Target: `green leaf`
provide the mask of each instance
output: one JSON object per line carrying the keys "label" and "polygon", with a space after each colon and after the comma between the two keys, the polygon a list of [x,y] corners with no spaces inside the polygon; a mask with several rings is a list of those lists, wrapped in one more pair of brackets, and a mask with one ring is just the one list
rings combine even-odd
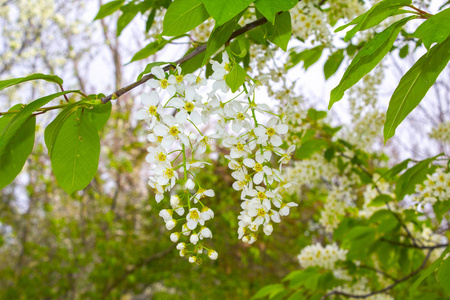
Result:
{"label": "green leaf", "polygon": [[[3,156],[0,160],[0,189],[11,183],[18,174],[19,174],[32,150],[34,145],[36,120],[35,117],[29,117],[23,124],[7,145]],[[0,118],[0,132],[2,132],[9,122],[14,116],[13,114],[7,114]],[[21,110],[22,104],[17,104],[10,109],[9,111]]]}
{"label": "green leaf", "polygon": [[208,12],[205,7],[201,0],[174,0],[168,9],[164,17],[163,24],[163,30],[162,35],[169,36],[176,36],[181,35],[193,29],[205,21],[209,16]]}
{"label": "green leaf", "polygon": [[407,159],[396,165],[383,174],[381,178],[384,178],[391,179],[403,170],[407,168],[408,167],[408,163],[412,160],[411,159]]}
{"label": "green leaf", "polygon": [[6,150],[9,144],[13,137],[17,135],[19,131],[32,114],[32,113],[52,100],[63,95],[80,91],[74,90],[66,91],[60,92],[43,97],[36,100],[30,103],[23,108],[16,114],[14,116],[0,133],[0,160],[2,160]]}
{"label": "green leaf", "polygon": [[450,33],[450,7],[432,16],[420,25],[413,34],[414,37],[422,39],[423,43],[428,50],[430,47],[433,43],[441,43],[449,37]]}
{"label": "green leaf", "polygon": [[409,51],[409,46],[407,43],[405,46],[401,48],[399,52],[399,56],[400,58],[404,58],[408,55]]}
{"label": "green leaf", "polygon": [[255,5],[259,12],[266,17],[267,20],[273,24],[274,24],[275,20],[275,17],[277,13],[283,11],[287,11],[294,7],[297,3],[298,5],[298,0],[279,0],[275,1],[271,0],[256,0]]}
{"label": "green leaf", "polygon": [[384,136],[385,142],[394,135],[397,127],[405,118],[420,102],[434,83],[439,75],[449,62],[450,58],[450,37],[444,43],[435,45],[432,49],[420,58],[413,66],[402,78],[391,98],[387,112],[384,128]]}
{"label": "green leaf", "polygon": [[139,60],[144,59],[154,54],[165,47],[169,42],[168,40],[163,39],[160,41],[155,41],[150,43],[136,53],[134,55],[130,61],[129,63]]}
{"label": "green leaf", "polygon": [[325,111],[320,111],[310,108],[307,113],[309,118],[312,120],[317,121],[322,119],[326,117],[327,116],[327,112]]}
{"label": "green leaf", "polygon": [[25,77],[9,79],[0,81],[0,91],[8,87],[28,81],[41,79],[49,82],[53,82],[59,84],[63,84],[63,80],[59,77],[54,75],[47,75],[39,73],[37,73]]}
{"label": "green leaf", "polygon": [[205,51],[205,57],[203,61],[202,65],[205,65],[209,58],[215,54],[217,50],[218,50],[227,42],[234,30],[242,14],[238,14],[238,15],[222,25],[214,28],[209,38],[207,43],[207,47]]}
{"label": "green leaf", "polygon": [[324,65],[324,75],[326,80],[336,73],[344,58],[344,49],[340,49],[335,52],[331,54],[327,60]]}
{"label": "green leaf", "polygon": [[410,20],[415,17],[409,17],[394,23],[380,33],[376,34],[373,39],[366,43],[363,48],[359,51],[346,70],[339,84],[331,92],[329,107],[329,110],[334,103],[342,99],[344,92],[355,84],[374,68],[390,50],[398,35],[403,26]]}
{"label": "green leaf", "polygon": [[147,19],[146,24],[145,31],[148,32],[153,24],[156,14],[157,9],[155,8],[153,8],[150,13]]}
{"label": "green leaf", "polygon": [[370,247],[374,242],[377,230],[374,228],[366,226],[356,226],[352,228],[347,234],[345,239],[343,243],[343,247],[349,249],[349,252],[347,256],[348,259],[362,259],[367,257],[369,250],[370,252]]}
{"label": "green leaf", "polygon": [[219,26],[227,22],[237,15],[256,0],[203,0],[203,3],[207,11],[216,22],[216,26]]}
{"label": "green leaf", "polygon": [[349,41],[358,31],[363,31],[377,25],[387,18],[391,16],[399,14],[409,12],[404,10],[399,10],[399,8],[403,6],[409,5],[413,2],[410,0],[384,0],[375,5],[369,10],[365,13],[357,17],[349,23],[342,26],[336,29],[335,32],[338,32],[346,28],[351,25],[355,25],[346,35],[344,39],[345,42]]}
{"label": "green leaf", "polygon": [[398,178],[395,189],[395,193],[398,200],[402,200],[405,195],[414,193],[415,189],[415,185],[422,183],[426,179],[426,175],[429,174],[433,167],[429,167],[430,163],[439,156],[435,156],[424,160],[418,163],[406,171]]}
{"label": "green leaf", "polygon": [[[410,286],[409,291],[409,298],[410,300],[415,299],[414,296],[418,287],[422,282],[424,280],[432,274],[441,263],[443,259],[450,250],[450,247],[447,247],[442,253],[438,259],[432,263],[429,267],[424,270],[423,269],[420,273],[420,277]],[[448,286],[448,280],[446,283],[447,283]]]}
{"label": "green leaf", "polygon": [[283,290],[284,290],[284,286],[281,284],[274,284],[266,286],[265,286],[256,293],[251,299],[258,299],[263,298],[270,295],[273,295]]}
{"label": "green leaf", "polygon": [[51,155],[51,161],[53,172],[60,186],[69,194],[84,188],[90,183],[97,171],[100,151],[100,140],[97,131],[87,114],[83,112],[84,108],[80,108],[75,112],[71,113],[65,120],[60,129],[55,141]]}
{"label": "green leaf", "polygon": [[225,78],[226,83],[231,89],[233,93],[237,91],[241,85],[242,86],[244,84],[246,75],[247,75],[244,69],[237,63],[235,63],[232,68],[230,72],[226,76],[226,80]]}
{"label": "green leaf", "polygon": [[229,49],[233,55],[236,59],[241,59],[247,56],[250,46],[248,39],[246,39],[244,35],[241,35],[236,38],[230,43]]}
{"label": "green leaf", "polygon": [[283,280],[284,281],[290,281],[289,286],[290,289],[297,289],[302,286],[307,287],[310,289],[314,289],[317,285],[320,277],[320,271],[318,267],[310,267],[306,269],[294,271],[288,274]]}
{"label": "green leaf", "polygon": [[293,67],[302,61],[304,62],[303,67],[306,70],[320,59],[323,50],[323,46],[318,46],[311,49],[307,49],[303,51],[298,53],[294,51],[290,51],[290,59],[286,66],[287,70]]}
{"label": "green leaf", "polygon": [[[192,73],[198,69],[203,65],[203,61],[205,56],[205,52],[203,52],[186,61],[180,65],[180,66],[182,70],[183,74],[188,74]],[[186,53],[185,55],[189,54],[195,50],[195,48],[190,48]]]}
{"label": "green leaf", "polygon": [[147,65],[144,70],[144,71],[139,74],[137,78],[137,81],[141,80],[144,75],[150,73],[152,68],[156,66],[166,65],[168,64],[172,64],[169,62],[154,62],[147,64]]}
{"label": "green leaf", "polygon": [[439,269],[437,274],[439,282],[441,286],[447,294],[450,294],[450,257],[447,257],[442,263]]}
{"label": "green leaf", "polygon": [[313,140],[308,140],[304,142],[296,152],[295,157],[298,159],[305,159],[310,157],[315,153],[320,151],[328,146],[327,142],[323,140],[317,139],[311,139]]}
{"label": "green leaf", "polygon": [[123,30],[134,18],[140,11],[141,6],[138,4],[133,3],[135,2],[131,2],[126,5],[120,8],[123,13],[121,15],[118,19],[117,22],[117,36],[121,36],[120,35]]}
{"label": "green leaf", "polygon": [[287,11],[275,16],[275,24],[273,25],[269,23],[265,24],[266,34],[266,38],[271,42],[280,47],[282,50],[287,51],[288,43],[291,37],[292,30],[291,23],[291,18],[290,13]]}
{"label": "green leaf", "polygon": [[120,8],[124,2],[124,0],[115,0],[117,1],[112,1],[102,5],[99,10],[97,14],[94,19],[95,20],[101,19],[112,14],[116,11],[120,9]]}
{"label": "green leaf", "polygon": [[111,102],[107,102],[109,103],[103,104],[103,103],[96,105],[89,109],[86,109],[85,112],[96,129],[98,131],[102,130],[103,128],[106,124],[111,114],[111,106],[112,108]]}
{"label": "green leaf", "polygon": [[305,300],[307,299],[304,294],[306,292],[302,290],[297,290],[299,291],[296,291],[292,294],[291,295],[287,300]]}
{"label": "green leaf", "polygon": [[379,210],[376,212],[370,217],[369,222],[372,223],[379,223],[377,226],[378,233],[386,233],[390,232],[395,229],[400,225],[397,219],[393,213],[391,211],[387,210]]}
{"label": "green leaf", "polygon": [[385,194],[381,194],[376,197],[370,202],[368,206],[371,207],[378,207],[383,206],[387,203],[388,203],[393,200],[390,196]]}
{"label": "green leaf", "polygon": [[44,141],[46,145],[48,152],[49,157],[51,157],[53,147],[56,139],[62,126],[68,117],[75,111],[76,111],[77,107],[81,102],[76,102],[69,105],[58,114],[55,118],[46,128],[44,132]]}

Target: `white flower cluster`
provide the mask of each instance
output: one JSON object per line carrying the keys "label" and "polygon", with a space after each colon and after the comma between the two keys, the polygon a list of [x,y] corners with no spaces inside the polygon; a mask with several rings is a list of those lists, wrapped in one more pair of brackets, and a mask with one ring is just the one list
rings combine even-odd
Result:
{"label": "white flower cluster", "polygon": [[444,144],[450,145],[450,120],[446,122],[440,123],[440,124],[431,130],[433,131],[429,134],[430,138],[432,138]]}
{"label": "white flower cluster", "polygon": [[345,261],[348,250],[340,249],[336,244],[328,245],[325,247],[318,243],[308,246],[303,248],[298,257],[299,262],[302,268],[306,268],[310,267],[317,266],[321,267],[325,269],[334,270],[336,261]]}
{"label": "white flower cluster", "polygon": [[[152,166],[154,175],[149,178],[149,185],[154,189],[156,202],[160,202],[164,197],[164,193],[170,193],[177,183],[184,187],[184,191],[178,195],[171,194],[170,203],[171,208],[162,210],[159,215],[164,219],[168,231],[179,227],[179,231],[173,232],[169,238],[174,242],[178,242],[183,235],[189,237],[189,243],[180,242],[177,246],[181,256],[189,255],[189,261],[201,264],[202,259],[198,255],[206,252],[211,259],[217,259],[217,252],[203,246],[202,240],[213,237],[211,231],[204,223],[214,217],[214,212],[203,203],[205,197],[214,197],[214,190],[201,187],[195,177],[194,171],[205,166],[206,162],[196,160],[194,155],[200,155],[205,152],[210,138],[201,132],[199,127],[208,116],[207,104],[197,92],[200,87],[204,84],[204,80],[192,74],[183,76],[179,67],[171,74],[166,74],[161,67],[153,67],[152,72],[155,77],[146,83],[154,90],[149,94],[143,94],[141,98],[144,107],[137,112],[137,118],[145,120],[149,123],[150,133],[147,139],[153,144],[148,149],[149,154],[146,159]],[[159,96],[165,91],[165,99]],[[184,160],[179,160],[180,155]]]}
{"label": "white flower cluster", "polygon": [[201,43],[205,43],[207,42],[212,31],[214,27],[214,21],[211,17],[204,22],[202,23],[190,32],[191,38],[194,42]]}
{"label": "white flower cluster", "polygon": [[306,41],[308,38],[313,37],[318,41],[323,41],[328,42],[330,38],[330,32],[326,25],[327,23],[327,14],[321,10],[317,6],[319,1],[315,0],[313,1],[302,1],[296,6],[290,10],[292,22],[292,33],[296,36]]}
{"label": "white flower cluster", "polygon": [[282,174],[282,166],[289,163],[292,153],[295,149],[295,145],[286,150],[281,149],[283,143],[281,136],[288,132],[288,126],[280,122],[279,116],[272,116],[265,125],[257,121],[256,115],[262,115],[273,114],[268,106],[264,104],[256,104],[254,96],[248,95],[248,103],[235,101],[227,104],[224,108],[225,114],[231,121],[232,134],[228,134],[223,141],[223,146],[230,149],[230,154],[226,158],[230,161],[228,166],[233,171],[231,175],[236,180],[233,184],[234,190],[241,191],[242,209],[239,218],[239,227],[238,231],[239,239],[250,244],[257,240],[258,234],[261,230],[268,236],[273,232],[273,223],[281,223],[281,216],[288,216],[291,207],[298,206],[292,202],[288,203],[284,201],[281,193],[293,185],[285,180]]}
{"label": "white flower cluster", "polygon": [[364,13],[364,8],[360,1],[356,0],[335,0],[326,2],[329,4],[328,13],[329,20],[334,23],[335,22],[342,18],[344,18],[349,21],[355,17]]}
{"label": "white flower cluster", "polygon": [[[204,167],[207,162],[200,160],[214,137],[223,137],[223,145],[230,148],[229,166],[234,171],[232,175],[236,180],[232,187],[242,192],[242,206],[244,210],[239,217],[239,238],[250,243],[254,242],[260,229],[269,235],[273,229],[271,222],[280,222],[280,216],[288,216],[290,207],[298,205],[294,203],[284,203],[280,193],[291,185],[284,181],[281,172],[282,165],[288,163],[294,147],[290,147],[287,151],[280,148],[282,144],[281,135],[286,134],[288,129],[287,125],[281,124],[278,118],[274,117],[265,124],[257,122],[256,114],[272,114],[269,107],[255,102],[254,90],[260,82],[249,86],[245,97],[247,102],[236,100],[236,96],[230,100],[223,102],[219,93],[228,93],[230,89],[225,80],[232,67],[228,54],[223,53],[222,63],[212,62],[213,73],[210,81],[195,75],[182,75],[180,66],[168,75],[161,67],[152,67],[152,73],[155,77],[146,83],[153,89],[151,93],[142,95],[143,108],[137,112],[137,118],[147,120],[150,130],[148,140],[153,144],[148,149],[147,161],[152,165],[153,174],[149,179],[149,185],[154,189],[156,202],[162,201],[165,193],[170,195],[170,208],[161,210],[160,215],[164,220],[168,230],[178,229],[169,236],[176,244],[181,256],[189,256],[189,262],[201,263],[202,259],[199,255],[206,252],[211,259],[217,259],[217,252],[204,246],[202,240],[213,237],[211,231],[205,223],[214,217],[214,212],[204,204],[204,199],[215,195],[214,190],[201,187],[195,175],[195,170]],[[184,189],[178,194],[172,193],[176,184]],[[184,236],[189,237],[187,242],[178,242]],[[205,98],[203,91],[212,86]],[[215,129],[211,130],[209,123],[215,123]],[[275,162],[280,168],[272,168]],[[206,129],[212,134],[206,135]],[[274,160],[275,155],[280,156]]]}
{"label": "white flower cluster", "polygon": [[427,179],[421,184],[416,185],[416,194],[413,200],[421,204],[422,205],[426,203],[434,204],[438,201],[446,201],[450,199],[450,173],[445,173],[442,168],[438,168],[436,172],[431,175],[427,175]]}

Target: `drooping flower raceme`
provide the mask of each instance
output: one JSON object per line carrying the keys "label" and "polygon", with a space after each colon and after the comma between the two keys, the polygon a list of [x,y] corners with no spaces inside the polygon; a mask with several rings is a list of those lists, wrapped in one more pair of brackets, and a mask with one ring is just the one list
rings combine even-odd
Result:
{"label": "drooping flower raceme", "polygon": [[[255,99],[256,85],[246,85],[247,93],[242,98],[230,96],[231,100],[225,100],[230,89],[225,80],[233,63],[224,52],[222,63],[212,62],[214,72],[210,78],[212,90],[206,93],[198,91],[205,90],[205,79],[194,75],[182,75],[179,66],[169,74],[159,67],[153,67],[152,72],[156,77],[147,83],[152,89],[151,93],[141,96],[143,107],[137,113],[137,117],[148,122],[150,131],[148,135],[149,142],[147,162],[151,164],[152,173],[148,182],[155,192],[155,200],[160,203],[167,194],[170,199],[170,206],[160,212],[168,230],[173,230],[170,236],[171,241],[176,243],[181,256],[187,256],[189,261],[201,264],[203,254],[214,260],[219,256],[216,251],[206,247],[204,241],[213,237],[213,233],[208,227],[207,223],[214,218],[214,211],[204,203],[210,198],[216,196],[213,189],[202,187],[196,177],[195,172],[205,166],[208,162],[202,161],[202,156],[214,137],[224,138],[222,144],[230,149],[229,164],[234,180],[233,189],[241,191],[241,206],[243,210],[239,216],[238,237],[245,242],[252,243],[257,240],[259,231],[269,236],[273,230],[273,223],[281,223],[281,216],[287,216],[292,208],[298,204],[284,202],[281,191],[291,186],[282,176],[282,166],[289,162],[290,155],[294,150],[293,145],[287,151],[282,149],[282,136],[287,133],[288,128],[277,115],[272,113],[266,104],[257,103]],[[264,114],[272,116],[267,123],[259,122],[258,118]],[[215,131],[208,128],[209,136],[205,132],[211,119],[215,120]]]}

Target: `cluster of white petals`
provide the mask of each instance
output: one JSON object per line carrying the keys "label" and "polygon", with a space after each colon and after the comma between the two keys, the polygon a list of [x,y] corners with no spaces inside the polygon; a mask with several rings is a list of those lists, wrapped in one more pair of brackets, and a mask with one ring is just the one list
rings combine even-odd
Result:
{"label": "cluster of white petals", "polygon": [[438,201],[446,201],[450,199],[450,173],[445,173],[442,168],[438,168],[436,172],[431,175],[427,175],[427,179],[421,184],[416,185],[416,194],[413,200],[421,204],[422,205],[426,203],[434,204]]}
{"label": "cluster of white petals", "polygon": [[302,250],[298,256],[299,264],[304,268],[312,267],[317,266],[321,267],[325,269],[334,270],[336,261],[345,261],[348,250],[340,249],[336,244],[328,245],[324,247],[321,244],[317,243],[316,244],[308,246],[302,249]]}
{"label": "cluster of white petals", "polygon": [[[231,130],[226,135],[222,142],[223,146],[230,150],[230,154],[225,157],[229,160],[229,168],[233,171],[231,175],[234,179],[233,188],[241,193],[241,206],[242,210],[238,218],[239,222],[238,235],[242,241],[250,244],[256,241],[260,232],[270,236],[273,230],[273,223],[281,223],[281,216],[287,216],[290,212],[290,208],[298,205],[293,202],[285,202],[281,194],[293,184],[285,180],[282,171],[283,166],[289,163],[291,155],[295,149],[295,145],[283,150],[283,137],[288,131],[288,125],[282,123],[280,117],[274,116],[267,104],[257,103],[253,93],[246,94],[247,102],[239,101],[227,102],[223,107],[225,117],[231,124]],[[257,121],[265,115],[273,115],[265,124]],[[253,86],[249,90],[257,88]]]}
{"label": "cluster of white petals", "polygon": [[[255,89],[261,85],[265,78],[245,86],[246,90],[228,100],[223,100],[231,91],[225,80],[234,63],[224,52],[221,63],[212,60],[213,73],[208,80],[195,75],[183,75],[180,67],[167,74],[161,67],[153,67],[151,71],[154,77],[146,83],[153,90],[149,93],[141,96],[142,106],[137,112],[136,118],[147,121],[149,130],[148,139],[151,145],[148,149],[147,163],[151,164],[152,174],[149,178],[149,185],[153,188],[156,202],[161,202],[167,195],[170,200],[170,206],[160,212],[168,230],[173,230],[170,238],[177,246],[181,256],[188,256],[190,262],[202,263],[201,254],[205,254],[211,259],[217,259],[217,252],[204,246],[203,240],[212,237],[212,232],[207,226],[207,222],[214,217],[214,212],[206,205],[205,200],[215,196],[214,190],[201,187],[195,175],[196,170],[204,167],[207,162],[202,160],[205,152],[213,139],[217,137],[222,139],[222,144],[231,151],[227,157],[234,180],[233,188],[241,193],[241,206],[243,210],[239,217],[239,239],[252,244],[261,230],[268,236],[273,232],[273,223],[279,223],[282,216],[287,216],[296,203],[283,201],[282,193],[293,185],[283,179],[282,170],[283,166],[288,164],[295,147],[291,145],[287,150],[283,145],[283,139],[289,128],[271,109],[268,105],[255,102]],[[258,122],[258,119],[269,120],[265,122]]]}
{"label": "cluster of white petals", "polygon": [[429,135],[430,137],[444,144],[449,145],[450,145],[450,120],[446,122],[440,123],[438,126],[434,127]]}
{"label": "cluster of white petals", "polygon": [[[198,91],[206,82],[194,74],[182,75],[180,66],[168,75],[161,67],[155,66],[151,71],[154,77],[146,83],[152,90],[149,94],[145,93],[141,96],[142,108],[137,111],[136,118],[147,121],[150,132],[147,137],[150,145],[146,159],[151,166],[152,174],[149,178],[148,184],[153,188],[156,202],[161,202],[167,194],[170,199],[170,207],[161,210],[159,214],[163,219],[168,230],[175,230],[170,236],[171,241],[176,243],[181,256],[188,256],[190,262],[201,263],[202,259],[200,255],[205,254],[211,259],[216,259],[218,255],[216,251],[203,246],[203,240],[212,238],[212,233],[205,223],[214,217],[214,213],[205,203],[206,199],[215,196],[214,190],[201,187],[195,176],[195,171],[202,168],[208,163],[198,159],[207,149],[210,137],[199,129],[207,122],[214,111],[211,107],[210,100],[205,100]],[[185,238],[185,242],[180,241]]]}

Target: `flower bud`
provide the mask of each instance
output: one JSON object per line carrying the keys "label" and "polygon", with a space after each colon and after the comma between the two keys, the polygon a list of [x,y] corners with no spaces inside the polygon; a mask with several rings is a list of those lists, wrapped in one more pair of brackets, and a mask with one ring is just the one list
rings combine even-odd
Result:
{"label": "flower bud", "polygon": [[178,242],[180,235],[180,233],[179,232],[175,232],[171,234],[170,237],[171,241],[175,243]]}
{"label": "flower bud", "polygon": [[216,260],[218,258],[218,254],[217,252],[213,250],[209,250],[208,253],[208,257],[212,260]]}
{"label": "flower bud", "polygon": [[199,238],[197,233],[193,233],[190,237],[190,242],[195,245],[199,240]]}
{"label": "flower bud", "polygon": [[174,219],[172,219],[166,222],[166,226],[167,230],[172,230],[176,225],[176,220]]}
{"label": "flower bud", "polygon": [[179,250],[182,250],[186,248],[186,244],[183,242],[179,243],[178,243],[176,247],[178,251]]}

